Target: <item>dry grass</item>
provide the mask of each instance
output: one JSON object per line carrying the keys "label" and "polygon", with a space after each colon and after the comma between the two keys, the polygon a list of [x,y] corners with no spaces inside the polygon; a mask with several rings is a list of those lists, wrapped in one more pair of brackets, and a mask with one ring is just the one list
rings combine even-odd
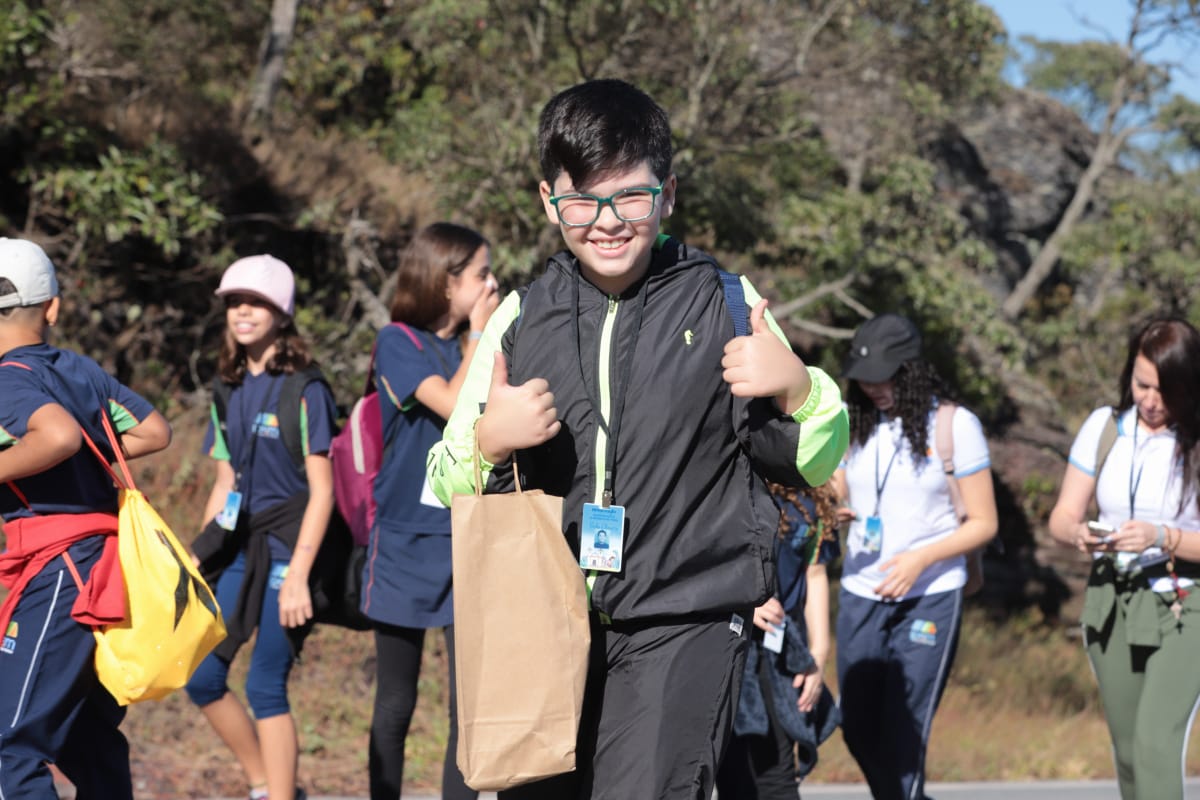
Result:
{"label": "dry grass", "polygon": [[[969,609],[954,669],[933,726],[927,765],[930,781],[1055,780],[1112,779],[1114,775],[1109,738],[1092,674],[1078,636],[1072,630],[1045,626],[1026,616],[999,623],[989,620],[981,609]],[[839,733],[822,746],[819,764],[808,780],[814,782],[851,782],[863,780]],[[1191,738],[1187,761],[1189,774],[1200,772],[1200,743]]]}
{"label": "dry grass", "polygon": [[[1112,778],[1113,772],[1107,735],[1092,677],[1077,636],[1028,616],[994,622],[979,608],[967,613],[957,662],[933,729],[928,769],[931,781]],[[290,694],[301,738],[301,780],[314,794],[367,795],[366,753],[374,680],[373,638],[369,634],[322,627],[311,636],[291,681]],[[245,790],[232,756],[181,692],[163,702],[134,705],[123,727],[130,738],[138,800],[239,795]],[[169,452],[139,462],[139,478],[143,489],[185,542],[191,539],[212,478],[199,447],[204,419],[194,412],[175,420],[176,442]],[[432,632],[427,638],[418,706],[408,741],[406,777],[412,791],[437,790],[446,733],[446,660],[442,636]],[[856,782],[862,777],[837,733],[824,747],[810,782]],[[244,682],[248,651],[246,647],[235,663],[230,683],[239,693]],[[1188,756],[1189,772],[1200,772],[1200,743],[1193,738]]]}

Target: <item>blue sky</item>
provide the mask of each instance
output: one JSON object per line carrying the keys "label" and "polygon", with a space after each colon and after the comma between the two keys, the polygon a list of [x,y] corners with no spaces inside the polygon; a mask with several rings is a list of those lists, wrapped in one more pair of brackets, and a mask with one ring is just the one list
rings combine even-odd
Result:
{"label": "blue sky", "polygon": [[[1022,35],[1031,34],[1043,40],[1076,41],[1087,39],[1124,40],[1131,15],[1131,3],[1127,0],[982,0],[998,13],[1009,32],[1010,40],[1015,43]],[[1163,60],[1195,65],[1188,74],[1178,67],[1173,68],[1175,90],[1200,101],[1200,50],[1188,48],[1185,43],[1168,41],[1151,53],[1151,61]],[[1009,78],[1015,82],[1020,78],[1010,71]]]}

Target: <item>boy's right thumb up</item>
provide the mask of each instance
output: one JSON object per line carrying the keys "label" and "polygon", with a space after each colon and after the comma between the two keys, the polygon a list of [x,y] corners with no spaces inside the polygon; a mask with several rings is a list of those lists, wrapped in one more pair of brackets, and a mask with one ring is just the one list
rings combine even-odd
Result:
{"label": "boy's right thumb up", "polygon": [[490,393],[498,388],[508,387],[508,371],[505,357],[502,351],[497,350],[494,354],[494,362],[493,367]]}

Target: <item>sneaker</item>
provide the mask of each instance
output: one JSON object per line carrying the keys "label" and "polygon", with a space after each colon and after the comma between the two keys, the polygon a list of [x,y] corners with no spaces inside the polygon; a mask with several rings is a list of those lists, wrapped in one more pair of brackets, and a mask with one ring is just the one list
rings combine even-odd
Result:
{"label": "sneaker", "polygon": [[[269,794],[265,788],[251,788],[249,795],[249,800],[269,800]],[[295,791],[295,800],[307,800],[307,795],[304,789],[297,787]]]}

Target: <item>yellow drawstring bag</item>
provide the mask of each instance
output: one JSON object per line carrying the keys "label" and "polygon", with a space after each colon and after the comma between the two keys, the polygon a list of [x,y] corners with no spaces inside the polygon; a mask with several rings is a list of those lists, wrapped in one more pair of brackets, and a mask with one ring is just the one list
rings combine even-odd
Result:
{"label": "yellow drawstring bag", "polygon": [[198,665],[227,634],[213,594],[192,563],[191,557],[134,483],[107,415],[102,417],[123,477],[123,482],[85,432],[85,438],[119,487],[118,554],[126,592],[127,612],[125,622],[96,629],[95,667],[100,681],[121,705],[162,698],[185,685]]}

